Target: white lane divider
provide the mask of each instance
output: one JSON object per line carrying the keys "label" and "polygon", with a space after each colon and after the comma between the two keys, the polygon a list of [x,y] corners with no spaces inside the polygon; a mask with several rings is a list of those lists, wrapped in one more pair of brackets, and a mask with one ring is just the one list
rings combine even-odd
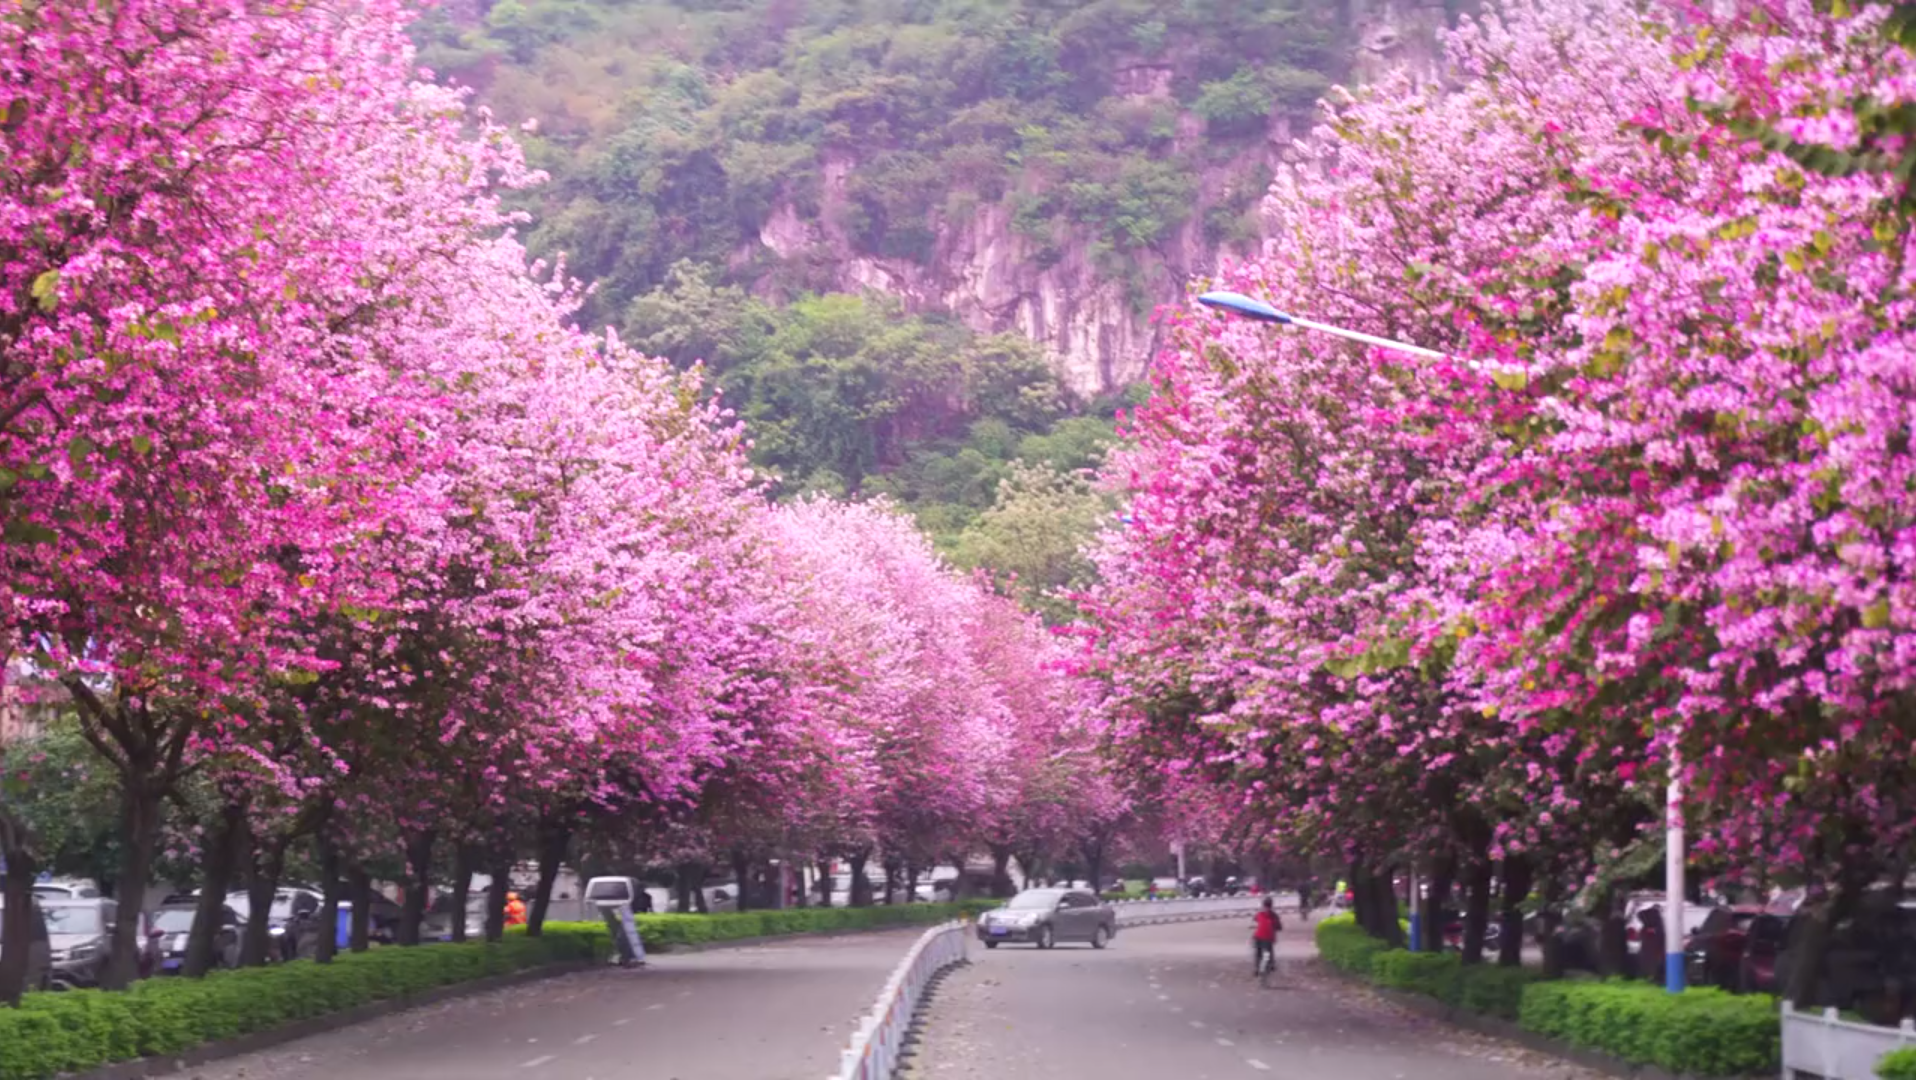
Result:
{"label": "white lane divider", "polygon": [[588,1044],[597,1038],[596,1033],[589,1033],[579,1037],[574,1040],[574,1045],[582,1046]]}
{"label": "white lane divider", "polygon": [[1261,1071],[1269,1071],[1270,1066],[1257,1059],[1246,1059],[1246,1063],[1256,1070]]}
{"label": "white lane divider", "polygon": [[1218,1045],[1225,1047],[1231,1047],[1235,1045],[1233,1041],[1227,1038],[1221,1037],[1214,1039]]}
{"label": "white lane divider", "polygon": [[1205,1027],[1205,1022],[1195,1019],[1188,1021],[1193,1028],[1201,1029]]}
{"label": "white lane divider", "polygon": [[556,1056],[548,1054],[532,1059],[521,1064],[520,1068],[525,1069],[536,1069],[554,1060]]}
{"label": "white lane divider", "polygon": [[630,1017],[617,1019],[613,1022],[613,1026],[618,1027],[625,1026],[632,1022]]}

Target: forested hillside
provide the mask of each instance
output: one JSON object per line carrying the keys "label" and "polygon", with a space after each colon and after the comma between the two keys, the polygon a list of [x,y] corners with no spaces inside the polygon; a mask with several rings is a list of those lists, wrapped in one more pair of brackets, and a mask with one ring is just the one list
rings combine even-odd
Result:
{"label": "forested hillside", "polygon": [[962,541],[1015,461],[1067,471],[1090,464],[1104,441],[1114,397],[1141,372],[1153,339],[1147,315],[1226,250],[1252,245],[1278,145],[1342,68],[1348,5],[1324,0],[677,0],[447,0],[414,28],[423,61],[443,78],[473,86],[502,119],[537,121],[526,145],[552,181],[529,195],[535,252],[566,255],[570,271],[598,284],[585,318],[615,325],[633,342],[679,361],[705,360],[756,433],[758,459],[794,490],[810,488],[899,496],[950,552],[1004,551],[1000,542]]}

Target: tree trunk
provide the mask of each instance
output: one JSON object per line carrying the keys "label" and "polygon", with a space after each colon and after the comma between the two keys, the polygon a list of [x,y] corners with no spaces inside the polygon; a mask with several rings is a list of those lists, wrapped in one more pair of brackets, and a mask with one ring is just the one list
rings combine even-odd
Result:
{"label": "tree trunk", "polygon": [[125,989],[137,974],[139,913],[143,911],[161,819],[162,792],[156,778],[149,772],[129,768],[122,773],[122,858],[116,882],[116,901],[119,909],[130,916],[119,920],[112,935],[109,956],[100,980],[102,989]]}
{"label": "tree trunk", "polygon": [[1630,960],[1627,945],[1627,930],[1618,899],[1618,889],[1613,883],[1600,891],[1597,902],[1597,913],[1600,919],[1598,971],[1604,978],[1630,975]]}
{"label": "tree trunk", "polygon": [[1107,844],[1102,838],[1080,843],[1080,849],[1086,863],[1089,884],[1092,892],[1100,895],[1105,891],[1102,879],[1104,872],[1104,863]]}
{"label": "tree trunk", "polygon": [[1564,977],[1566,966],[1562,936],[1563,916],[1560,900],[1562,887],[1549,866],[1542,868],[1548,876],[1544,880],[1542,894],[1543,976],[1547,979],[1559,979]]}
{"label": "tree trunk", "polygon": [[993,869],[991,887],[991,897],[998,899],[1006,899],[1015,894],[1008,870],[1011,853],[1009,848],[993,845],[990,850],[993,861]]}
{"label": "tree trunk", "polygon": [[[407,840],[406,855],[408,874],[397,943],[407,946],[419,945],[421,927],[426,910],[431,878],[431,859],[436,835],[433,829],[425,829],[414,834]],[[503,882],[495,882],[495,889],[503,888]]]}
{"label": "tree trunk", "polygon": [[[255,967],[282,958],[279,954],[280,942],[271,932],[271,910],[283,864],[287,839],[275,838],[264,841],[262,849],[254,852],[248,878],[248,916],[241,953],[241,967]],[[282,929],[282,933],[291,933],[291,926]]]}
{"label": "tree trunk", "polygon": [[908,862],[905,868],[905,890],[907,903],[915,902],[917,895],[917,884],[920,872],[916,863]]}
{"label": "tree trunk", "polygon": [[186,953],[182,963],[182,976],[198,978],[218,966],[225,959],[217,956],[223,909],[238,858],[245,845],[247,828],[245,803],[228,801],[222,809],[219,824],[202,849],[202,879]]}
{"label": "tree trunk", "polygon": [[681,863],[677,868],[674,879],[674,910],[680,914],[689,914],[693,909],[691,897],[693,887],[693,868],[691,864]]}
{"label": "tree trunk", "polygon": [[1423,911],[1419,929],[1421,938],[1419,945],[1421,951],[1433,953],[1441,952],[1445,946],[1444,931],[1456,861],[1454,854],[1445,852],[1432,861],[1432,871],[1427,890],[1427,900],[1412,896],[1409,900]]}
{"label": "tree trunk", "polygon": [[470,842],[459,842],[455,848],[450,921],[450,940],[455,943],[464,943],[468,940],[466,913],[470,900],[471,880],[478,853]]}
{"label": "tree trunk", "polygon": [[[4,910],[0,912],[0,1005],[17,1006],[26,987],[29,943],[33,941],[32,926],[33,884],[38,871],[36,861],[23,844],[10,845],[4,853],[7,869],[4,879]],[[10,827],[6,831],[18,831]]]}
{"label": "tree trunk", "polygon": [[885,873],[884,902],[888,907],[895,903],[896,884],[900,874],[900,864],[893,860],[887,860],[882,864]]}
{"label": "tree trunk", "polygon": [[830,908],[832,904],[832,893],[833,883],[830,860],[822,859],[817,861],[818,884],[817,888],[819,893],[818,906],[822,908]]}
{"label": "tree trunk", "polygon": [[1465,883],[1466,893],[1461,960],[1464,965],[1482,964],[1491,904],[1492,864],[1482,852],[1478,854],[1466,871]]}
{"label": "tree trunk", "polygon": [[532,904],[529,909],[526,933],[530,937],[540,936],[549,911],[553,888],[567,855],[571,833],[570,826],[562,823],[550,823],[540,831],[539,872]]}
{"label": "tree trunk", "polygon": [[850,857],[850,890],[849,903],[851,907],[869,907],[872,903],[872,895],[871,886],[865,875],[865,867],[869,857],[869,851],[861,851]]}
{"label": "tree trunk", "polygon": [[1524,916],[1522,905],[1531,890],[1532,866],[1528,856],[1506,856],[1502,863],[1503,885],[1498,965],[1506,967],[1519,967],[1522,963]]}
{"label": "tree trunk", "polygon": [[486,941],[496,943],[502,941],[505,928],[507,900],[510,885],[511,855],[494,851],[488,864],[487,872],[491,880],[487,894],[485,929]]}
{"label": "tree trunk", "polygon": [[731,855],[731,863],[736,884],[736,911],[743,912],[750,910],[752,906],[749,872],[751,866],[746,855],[741,851],[735,850]]}
{"label": "tree trunk", "polygon": [[321,964],[332,963],[337,950],[338,908],[340,897],[339,862],[337,846],[323,824],[315,836],[316,858],[319,870],[322,899],[315,942],[315,962]]}
{"label": "tree trunk", "polygon": [[371,913],[374,893],[369,873],[359,863],[353,862],[348,872],[348,889],[351,906],[349,934],[349,952],[360,953],[368,951],[370,945]]}

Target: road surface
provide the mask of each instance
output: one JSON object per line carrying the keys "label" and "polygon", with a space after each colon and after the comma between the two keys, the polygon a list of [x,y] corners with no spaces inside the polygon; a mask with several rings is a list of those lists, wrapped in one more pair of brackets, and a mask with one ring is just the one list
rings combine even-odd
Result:
{"label": "road surface", "polygon": [[1280,940],[1278,973],[1267,991],[1250,978],[1249,919],[1203,922],[1122,930],[1107,951],[1067,945],[1045,953],[1022,945],[972,951],[972,964],[949,975],[934,996],[921,1045],[909,1080],[1049,1080],[1063,1076],[1112,1080],[1260,1080],[1585,1080],[1594,1074],[1504,1043],[1475,1036],[1402,1010],[1317,968],[1308,930],[1291,917]]}
{"label": "road surface", "polygon": [[833,1072],[858,1015],[868,1009],[887,976],[922,928],[834,938],[812,938],[697,953],[654,955],[646,971],[602,970],[561,977],[443,1003],[191,1070],[191,1080],[774,1080],[820,1080]]}

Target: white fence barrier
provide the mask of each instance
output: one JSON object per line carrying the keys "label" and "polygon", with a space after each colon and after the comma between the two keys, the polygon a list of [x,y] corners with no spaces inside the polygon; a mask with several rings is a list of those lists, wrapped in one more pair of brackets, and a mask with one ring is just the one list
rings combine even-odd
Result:
{"label": "white fence barrier", "polygon": [[1263,898],[1245,895],[1230,897],[1174,898],[1151,900],[1119,901],[1111,903],[1120,927],[1228,918],[1250,918],[1261,905]]}
{"label": "white fence barrier", "polygon": [[1829,1007],[1820,1013],[1795,1010],[1788,1001],[1781,1005],[1782,1080],[1796,1080],[1804,1075],[1832,1080],[1876,1080],[1876,1063],[1888,1052],[1907,1046],[1916,1046],[1916,1022],[1904,1019],[1900,1028],[1879,1027],[1840,1019],[1837,1010]]}
{"label": "white fence barrier", "polygon": [[912,1024],[918,1006],[933,975],[965,960],[970,928],[966,922],[954,921],[933,927],[922,934],[886,982],[872,1009],[861,1021],[832,1080],[890,1080],[899,1063],[904,1040]]}

